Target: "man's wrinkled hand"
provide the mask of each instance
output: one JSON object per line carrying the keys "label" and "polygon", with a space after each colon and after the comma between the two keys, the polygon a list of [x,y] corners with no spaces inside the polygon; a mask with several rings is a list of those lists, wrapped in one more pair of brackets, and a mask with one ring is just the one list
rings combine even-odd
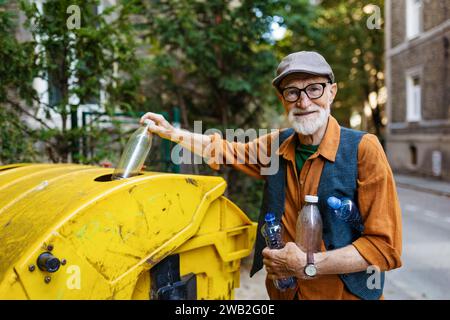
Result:
{"label": "man's wrinkled hand", "polygon": [[173,140],[175,133],[175,128],[165,119],[163,115],[155,113],[149,112],[148,112],[142,116],[139,123],[144,124],[145,119],[149,119],[151,120],[155,123],[151,125],[149,127],[150,132],[158,134],[161,137],[166,139]]}
{"label": "man's wrinkled hand", "polygon": [[283,249],[270,249],[266,247],[262,252],[264,265],[268,274],[268,278],[273,280],[277,279],[290,277],[293,276],[302,279],[309,279],[309,277],[305,275],[304,270],[306,263],[306,255],[294,242],[288,242]]}

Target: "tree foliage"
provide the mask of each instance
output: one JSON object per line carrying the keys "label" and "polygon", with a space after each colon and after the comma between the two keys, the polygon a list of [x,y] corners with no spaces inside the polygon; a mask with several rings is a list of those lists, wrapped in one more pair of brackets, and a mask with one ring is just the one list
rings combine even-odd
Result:
{"label": "tree foliage", "polygon": [[[112,114],[117,110],[129,111],[140,106],[139,84],[140,80],[140,62],[136,54],[136,41],[129,18],[135,8],[124,1],[115,6],[108,7],[102,12],[96,12],[99,0],[61,0],[44,2],[42,6],[26,0],[21,0],[20,7],[26,17],[25,27],[29,34],[29,39],[21,43],[9,39],[10,47],[1,47],[0,52],[11,63],[3,65],[10,70],[2,70],[2,77],[8,81],[0,90],[9,89],[8,94],[0,91],[2,106],[17,117],[27,116],[40,125],[33,133],[34,137],[45,143],[48,158],[56,162],[72,162],[99,160],[97,159],[83,159],[80,152],[80,140],[88,138],[96,131],[87,126],[83,127],[79,122],[81,107],[90,104],[100,105],[100,110]],[[67,8],[74,5],[80,8],[80,28],[69,28],[68,21],[70,17]],[[43,92],[36,91],[35,82],[41,80],[48,84],[48,89]]]}
{"label": "tree foliage", "polygon": [[[166,107],[176,105],[181,107],[183,127],[192,127],[192,121],[200,119],[211,125],[221,128],[254,126],[260,123],[267,100],[268,91],[276,60],[268,39],[262,36],[268,32],[272,17],[272,13],[278,1],[225,1],[221,0],[203,1],[168,1],[145,1],[144,12],[147,20],[143,27],[147,31],[144,35],[151,45],[150,51],[151,59],[149,68],[150,72],[149,78],[153,80],[150,87],[151,97],[157,99],[151,104]],[[160,92],[166,93],[159,97]]]}
{"label": "tree foliage", "polygon": [[17,24],[17,15],[10,9],[9,4],[4,0],[0,0],[0,108],[0,162],[9,162],[12,160],[15,162],[30,161],[34,159],[35,154],[33,150],[33,140],[29,129],[20,120],[19,116],[13,109],[4,107],[3,104],[9,100],[9,96],[13,91],[23,96],[30,96],[30,87],[24,84],[32,82],[34,76],[32,55],[34,49],[33,46],[19,43],[16,37],[15,32]]}

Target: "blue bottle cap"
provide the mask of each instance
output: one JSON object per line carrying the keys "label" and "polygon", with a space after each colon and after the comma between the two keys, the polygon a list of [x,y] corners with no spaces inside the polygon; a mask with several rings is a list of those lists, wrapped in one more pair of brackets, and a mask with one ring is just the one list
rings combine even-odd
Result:
{"label": "blue bottle cap", "polygon": [[265,217],[265,221],[267,222],[271,222],[275,221],[275,214],[271,212],[267,212],[269,213],[266,213]]}
{"label": "blue bottle cap", "polygon": [[327,203],[331,208],[336,210],[340,208],[342,204],[341,200],[333,196],[331,196],[327,199]]}

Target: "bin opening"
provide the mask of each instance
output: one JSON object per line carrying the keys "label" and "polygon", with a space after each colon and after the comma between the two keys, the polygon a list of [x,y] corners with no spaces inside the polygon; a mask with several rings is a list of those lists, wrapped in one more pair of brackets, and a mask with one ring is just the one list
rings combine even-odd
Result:
{"label": "bin opening", "polygon": [[4,171],[17,168],[21,166],[11,166],[11,167],[0,169],[0,173],[2,171]]}
{"label": "bin opening", "polygon": [[[94,181],[101,182],[109,182],[118,181],[116,180],[112,180],[112,174],[105,174],[107,175],[103,175],[98,177],[94,179]],[[139,174],[134,176],[134,177],[139,176],[144,174],[139,173]]]}

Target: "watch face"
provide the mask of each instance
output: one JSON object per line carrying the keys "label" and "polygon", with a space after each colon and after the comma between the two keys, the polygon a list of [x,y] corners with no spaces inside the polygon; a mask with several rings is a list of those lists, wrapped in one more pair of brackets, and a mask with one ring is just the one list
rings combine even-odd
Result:
{"label": "watch face", "polygon": [[305,274],[308,276],[313,277],[315,276],[317,271],[315,265],[311,264],[310,264],[305,267]]}

